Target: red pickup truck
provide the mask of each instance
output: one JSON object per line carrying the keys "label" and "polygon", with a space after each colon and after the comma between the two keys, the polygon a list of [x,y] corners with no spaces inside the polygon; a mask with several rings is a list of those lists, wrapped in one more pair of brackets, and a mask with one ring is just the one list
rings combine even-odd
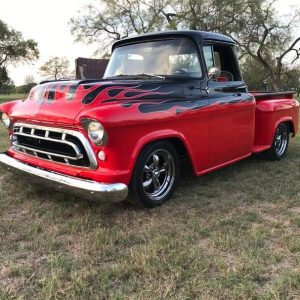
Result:
{"label": "red pickup truck", "polygon": [[179,179],[181,157],[190,159],[195,175],[202,175],[248,157],[252,154],[265,151],[268,157],[274,160],[280,159],[286,154],[290,136],[295,136],[298,128],[299,104],[291,92],[267,93],[249,93],[241,75],[236,55],[234,42],[228,37],[212,33],[196,31],[173,31],[145,35],[121,40],[113,45],[112,56],[103,79],[88,80],[44,82],[33,88],[26,100],[10,102],[0,105],[1,122],[8,128],[11,145],[7,152],[0,154],[0,164],[26,179],[31,175],[35,180],[46,182],[46,185],[93,199],[115,201],[128,199],[137,204],[149,207],[157,206],[170,198]]}

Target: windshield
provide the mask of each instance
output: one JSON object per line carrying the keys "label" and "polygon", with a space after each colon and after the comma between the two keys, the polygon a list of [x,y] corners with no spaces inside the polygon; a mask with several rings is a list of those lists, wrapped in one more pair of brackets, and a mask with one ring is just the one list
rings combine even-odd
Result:
{"label": "windshield", "polygon": [[193,42],[185,38],[179,38],[160,41],[153,41],[121,46],[115,49],[113,53],[103,78],[118,76],[158,75],[162,76],[167,75],[175,75],[193,77],[202,77],[202,74],[200,64],[196,47]]}

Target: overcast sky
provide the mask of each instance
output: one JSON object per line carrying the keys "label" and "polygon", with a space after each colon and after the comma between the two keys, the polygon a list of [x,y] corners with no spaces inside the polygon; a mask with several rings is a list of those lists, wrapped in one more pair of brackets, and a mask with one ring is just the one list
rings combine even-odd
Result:
{"label": "overcast sky", "polygon": [[[0,19],[16,30],[21,31],[24,37],[34,39],[38,44],[40,55],[40,59],[36,62],[29,65],[18,65],[13,67],[9,67],[10,76],[17,86],[24,83],[24,79],[26,75],[33,75],[36,80],[40,80],[39,67],[49,58],[55,56],[65,56],[69,58],[73,68],[74,68],[76,57],[92,57],[98,45],[89,46],[79,43],[74,43],[74,39],[70,32],[69,20],[76,15],[80,8],[87,4],[97,2],[90,0],[28,0],[24,1],[20,0],[0,0]],[[300,0],[279,0],[278,5],[278,9],[282,14],[290,12],[290,6],[299,4]],[[300,33],[300,29],[294,31]]]}

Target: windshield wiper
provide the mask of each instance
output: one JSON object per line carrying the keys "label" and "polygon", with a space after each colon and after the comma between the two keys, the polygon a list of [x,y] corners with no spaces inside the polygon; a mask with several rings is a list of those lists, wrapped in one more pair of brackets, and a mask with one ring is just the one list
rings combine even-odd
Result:
{"label": "windshield wiper", "polygon": [[152,78],[156,78],[162,80],[166,79],[165,78],[164,76],[156,75],[155,74],[141,73],[142,74],[126,75],[122,74],[105,78],[106,79],[135,79]]}
{"label": "windshield wiper", "polygon": [[116,79],[121,78],[119,79],[126,78],[130,77],[130,75],[126,75],[121,74],[117,75],[104,78],[106,79]]}
{"label": "windshield wiper", "polygon": [[140,73],[142,74],[138,74],[135,76],[141,77],[145,77],[156,78],[164,80],[165,78],[164,76],[160,75],[145,73]]}

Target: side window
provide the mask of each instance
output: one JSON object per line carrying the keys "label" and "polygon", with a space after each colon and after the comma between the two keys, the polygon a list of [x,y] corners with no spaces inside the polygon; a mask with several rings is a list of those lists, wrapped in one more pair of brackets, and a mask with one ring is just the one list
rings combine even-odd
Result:
{"label": "side window", "polygon": [[214,51],[214,56],[215,66],[219,68],[221,71],[222,69],[221,60],[220,56],[218,52]]}
{"label": "side window", "polygon": [[238,81],[242,80],[234,47],[229,45],[216,44],[214,45],[207,45],[203,47],[203,51],[207,68],[208,71],[210,67],[214,66],[219,68],[221,72],[220,77],[214,79],[217,81]]}
{"label": "side window", "polygon": [[212,67],[214,66],[214,59],[213,46],[209,45],[205,46],[203,48],[204,57],[207,69],[208,70]]}

